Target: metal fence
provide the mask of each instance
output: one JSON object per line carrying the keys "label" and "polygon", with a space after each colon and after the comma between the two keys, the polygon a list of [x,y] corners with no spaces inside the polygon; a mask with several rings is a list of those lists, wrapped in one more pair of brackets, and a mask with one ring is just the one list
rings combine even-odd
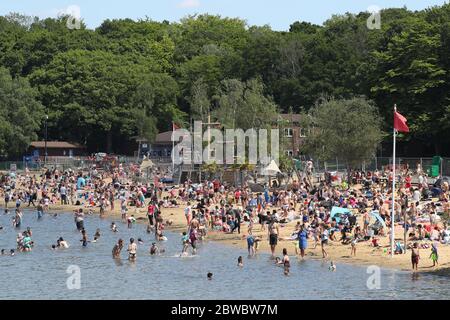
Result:
{"label": "metal fence", "polygon": [[[388,166],[392,166],[393,162],[391,157],[376,157],[369,161],[364,162],[352,169],[367,171],[381,170]],[[404,166],[408,165],[411,170],[415,171],[418,164],[420,164],[423,172],[428,172],[428,171],[432,164],[433,158],[400,158],[396,158],[396,166]],[[332,171],[345,172],[347,169],[345,162],[337,160],[324,162],[318,161],[314,161],[314,168],[316,172]],[[440,171],[442,175],[446,176],[450,176],[450,158],[442,158]]]}

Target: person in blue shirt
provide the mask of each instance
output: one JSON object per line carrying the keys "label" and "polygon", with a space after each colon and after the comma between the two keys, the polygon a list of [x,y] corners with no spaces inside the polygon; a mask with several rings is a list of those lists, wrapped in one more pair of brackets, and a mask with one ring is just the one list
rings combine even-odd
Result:
{"label": "person in blue shirt", "polygon": [[79,176],[77,180],[77,190],[81,190],[84,186],[85,188],[86,182],[86,180],[81,176]]}
{"label": "person in blue shirt", "polygon": [[255,253],[254,242],[255,244],[255,239],[251,232],[249,232],[249,234],[247,236],[247,240],[248,250],[249,256],[253,256]]}
{"label": "person in blue shirt", "polygon": [[307,247],[307,243],[308,233],[304,226],[305,225],[302,225],[298,234],[300,254],[303,259],[305,254],[305,250]]}

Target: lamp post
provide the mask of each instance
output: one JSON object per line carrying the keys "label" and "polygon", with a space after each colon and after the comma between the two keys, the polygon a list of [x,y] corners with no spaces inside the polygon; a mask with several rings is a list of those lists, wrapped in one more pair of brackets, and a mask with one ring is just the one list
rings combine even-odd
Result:
{"label": "lamp post", "polygon": [[47,126],[48,119],[48,115],[46,115],[45,118],[45,147],[44,162],[44,166],[46,166],[47,162],[47,146],[48,130],[48,124]]}

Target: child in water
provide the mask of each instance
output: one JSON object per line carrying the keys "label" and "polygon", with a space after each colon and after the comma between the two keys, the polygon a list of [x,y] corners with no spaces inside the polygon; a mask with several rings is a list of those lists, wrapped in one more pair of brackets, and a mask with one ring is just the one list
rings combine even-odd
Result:
{"label": "child in water", "polygon": [[332,271],[336,271],[336,264],[335,266],[333,261],[330,262],[329,270]]}
{"label": "child in water", "polygon": [[98,228],[97,227],[96,232],[94,235],[94,240],[91,242],[97,242],[97,241],[100,237],[100,229]]}
{"label": "child in water", "polygon": [[183,232],[182,237],[182,242],[183,246],[182,251],[182,255],[183,255],[187,254],[187,250],[189,246],[189,237],[186,232]]}
{"label": "child in water", "polygon": [[157,248],[156,243],[152,243],[152,245],[150,249],[150,253],[151,255],[155,255],[159,253],[160,252],[158,246]]}
{"label": "child in water", "polygon": [[238,267],[243,267],[243,260],[242,256],[239,256],[238,259]]}
{"label": "child in water", "polygon": [[136,220],[134,216],[135,215],[132,215],[127,218],[128,228],[132,228],[132,224],[136,222]]}
{"label": "child in water", "polygon": [[113,232],[118,232],[117,226],[114,221],[113,223],[112,221],[111,226],[112,227],[110,227]]}

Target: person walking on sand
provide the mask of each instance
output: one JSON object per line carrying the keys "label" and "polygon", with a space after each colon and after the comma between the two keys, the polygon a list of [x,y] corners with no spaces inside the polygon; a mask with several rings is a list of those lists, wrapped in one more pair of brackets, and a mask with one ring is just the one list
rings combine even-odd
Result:
{"label": "person walking on sand", "polygon": [[276,257],[275,256],[275,251],[278,240],[279,230],[279,226],[275,219],[273,218],[272,218],[269,225],[268,230],[269,243],[271,250],[272,258]]}
{"label": "person walking on sand", "polygon": [[415,242],[412,249],[411,254],[412,269],[416,271],[418,270],[418,265],[420,258],[420,254],[417,241]]}
{"label": "person walking on sand", "polygon": [[434,268],[437,264],[438,266],[438,253],[437,244],[435,243],[433,243],[431,248],[431,252],[430,257],[433,262],[433,266]]}
{"label": "person walking on sand", "polygon": [[306,249],[308,244],[307,243],[308,233],[304,225],[302,225],[298,234],[298,238],[299,244],[300,254],[302,258],[304,258]]}
{"label": "person walking on sand", "polygon": [[325,258],[329,255],[328,254],[325,249],[325,247],[328,243],[329,232],[328,231],[325,226],[322,226],[321,239],[321,249],[323,257],[324,258]]}
{"label": "person walking on sand", "polygon": [[354,256],[352,255],[356,256],[356,249],[357,239],[358,238],[354,237],[351,242],[351,256]]}

